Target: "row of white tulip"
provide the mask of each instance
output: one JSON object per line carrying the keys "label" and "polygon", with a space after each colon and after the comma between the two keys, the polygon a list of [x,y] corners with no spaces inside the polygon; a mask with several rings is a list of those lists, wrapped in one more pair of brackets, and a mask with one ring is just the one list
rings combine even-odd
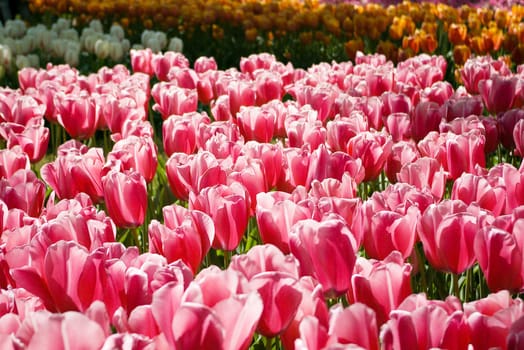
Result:
{"label": "row of white tulip", "polygon": [[81,29],[75,28],[71,20],[60,18],[48,28],[42,24],[28,27],[26,23],[20,19],[8,20],[3,26],[0,22],[0,79],[6,72],[15,72],[25,67],[39,67],[50,61],[68,64],[73,67],[79,66],[81,57],[85,56],[103,60],[109,59],[116,63],[121,62],[128,53],[131,48],[138,49],[149,48],[156,53],[164,50],[182,52],[183,48],[183,41],[177,37],[169,38],[165,32],[146,30],[141,34],[141,42],[132,43],[126,37],[124,29],[118,24],[113,24],[108,32],[104,32],[103,24],[98,20],[92,20],[89,25]]}

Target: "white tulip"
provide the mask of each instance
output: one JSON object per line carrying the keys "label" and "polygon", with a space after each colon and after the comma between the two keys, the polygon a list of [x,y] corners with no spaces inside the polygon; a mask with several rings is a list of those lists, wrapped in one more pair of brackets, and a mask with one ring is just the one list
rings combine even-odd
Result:
{"label": "white tulip", "polygon": [[96,32],[101,33],[103,33],[103,26],[100,20],[96,19],[94,19],[90,21],[89,26],[91,28]]}
{"label": "white tulip", "polygon": [[121,42],[122,47],[124,52],[128,52],[130,50],[131,46],[130,41],[127,39],[123,39]]}
{"label": "white tulip", "polygon": [[13,60],[13,56],[11,48],[9,46],[0,44],[0,64],[5,67],[9,69],[11,66]]}
{"label": "white tulip", "polygon": [[28,67],[30,67],[30,62],[28,57],[24,55],[17,55],[15,61],[16,68],[19,70]]}
{"label": "white tulip", "polygon": [[59,58],[65,57],[64,56],[67,44],[67,41],[66,41],[62,39],[54,39],[51,43],[51,53],[54,57]]}
{"label": "white tulip", "polygon": [[155,34],[156,39],[159,41],[161,49],[163,50],[167,45],[167,36],[164,32],[158,31]]}
{"label": "white tulip", "polygon": [[31,67],[35,67],[36,68],[40,66],[40,59],[38,55],[36,54],[30,54],[26,56],[28,59]]}
{"label": "white tulip", "polygon": [[142,45],[147,46],[147,42],[154,36],[154,32],[149,30],[144,30],[141,35],[141,41]]}
{"label": "white tulip", "polygon": [[123,27],[118,24],[113,24],[110,29],[110,35],[116,38],[120,41],[124,39],[125,37],[125,33]]}
{"label": "white tulip", "polygon": [[159,53],[162,49],[162,47],[160,43],[157,38],[153,37],[150,37],[145,46],[150,48],[153,53]]}
{"label": "white tulip", "polygon": [[96,56],[101,59],[104,59],[108,57],[110,52],[110,45],[108,41],[101,39],[100,39],[95,42],[95,46],[94,51]]}
{"label": "white tulip", "polygon": [[64,62],[72,67],[74,67],[78,66],[80,59],[80,49],[71,46],[67,48],[64,57]]}
{"label": "white tulip", "polygon": [[168,51],[172,51],[182,53],[183,51],[183,40],[177,37],[172,37],[169,43],[168,50]]}
{"label": "white tulip", "polygon": [[59,36],[60,38],[74,41],[78,41],[79,40],[79,36],[77,31],[75,29],[71,28],[70,28],[62,31],[61,31]]}

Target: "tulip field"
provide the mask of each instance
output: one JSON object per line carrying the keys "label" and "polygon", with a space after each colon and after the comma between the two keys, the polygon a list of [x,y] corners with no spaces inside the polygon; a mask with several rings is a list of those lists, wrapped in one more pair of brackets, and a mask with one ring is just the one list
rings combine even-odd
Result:
{"label": "tulip field", "polygon": [[[29,7],[38,21],[64,15],[51,25],[10,20],[0,31],[0,349],[138,349],[289,349],[451,350],[524,349],[524,54],[524,7],[489,3],[492,18],[476,7],[447,8],[436,4],[353,5],[314,1],[216,2],[198,18],[165,0],[165,21],[178,20],[177,34],[152,30],[169,22],[147,23],[141,36],[132,30],[136,10],[118,1],[96,2],[69,1],[30,0]],[[288,7],[299,8],[301,32],[282,33],[256,16]],[[244,28],[236,62],[227,45],[219,49],[221,36],[234,38],[238,30],[225,24],[227,6],[236,17],[256,22]],[[369,37],[353,22],[367,11],[383,15],[384,28]],[[324,17],[338,5],[356,10],[335,22]],[[94,19],[105,6],[115,6],[111,24]],[[313,18],[322,18],[324,38],[312,32]],[[311,63],[309,54],[318,48],[321,61]],[[434,17],[420,18],[423,9],[435,9]],[[158,5],[142,0],[146,14]],[[268,32],[275,38],[268,46]],[[207,42],[213,50],[203,53]]]}

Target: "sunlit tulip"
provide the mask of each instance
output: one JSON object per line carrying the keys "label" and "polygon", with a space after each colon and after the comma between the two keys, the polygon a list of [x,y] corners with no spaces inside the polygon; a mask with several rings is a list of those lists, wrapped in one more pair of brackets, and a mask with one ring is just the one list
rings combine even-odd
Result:
{"label": "sunlit tulip", "polygon": [[291,229],[290,236],[290,250],[300,263],[300,271],[302,276],[309,275],[314,277],[321,283],[324,293],[329,297],[333,297],[345,293],[349,287],[350,277],[352,273],[356,258],[355,254],[356,246],[355,238],[346,223],[339,219],[331,219],[320,222],[309,219],[298,221]]}
{"label": "sunlit tulip", "polygon": [[198,193],[190,192],[189,197],[189,208],[199,210],[204,212],[210,216],[215,224],[215,238],[211,246],[216,249],[233,250],[237,247],[241,240],[247,227],[249,217],[250,205],[249,194],[244,186],[236,181],[228,185],[217,185],[204,188]]}
{"label": "sunlit tulip", "polygon": [[492,212],[494,216],[499,216],[504,208],[506,192],[504,188],[501,184],[490,184],[488,180],[485,177],[467,173],[463,173],[462,176],[455,180],[451,193],[451,199],[459,199],[468,204],[475,202],[481,207]]}
{"label": "sunlit tulip", "polygon": [[102,179],[103,194],[106,207],[109,215],[118,227],[125,228],[133,228],[142,225],[145,219],[148,203],[146,182],[143,176],[138,172],[133,170],[129,171],[121,172],[117,170],[110,170]]}
{"label": "sunlit tulip", "polygon": [[510,345],[511,344],[512,330],[518,327],[519,321],[524,314],[524,307],[521,299],[512,297],[508,291],[502,289],[502,291],[490,294],[486,297],[470,302],[464,303],[464,311],[470,332],[470,344],[476,349],[485,350],[498,347],[502,349],[512,349]]}
{"label": "sunlit tulip", "polygon": [[424,294],[411,294],[397,309],[392,311],[387,322],[381,332],[381,341],[384,349],[414,349],[443,348],[461,350],[468,350],[469,336],[469,331],[466,319],[459,300],[454,297],[447,297],[445,301],[435,300],[428,300]]}
{"label": "sunlit tulip", "polygon": [[276,121],[276,117],[275,113],[268,109],[262,109],[259,107],[246,107],[242,106],[237,116],[237,121],[241,132],[246,140],[254,140],[262,143],[266,143],[272,140],[274,132],[274,126]]}
{"label": "sunlit tulip", "polygon": [[38,217],[42,211],[45,197],[45,184],[39,179],[38,179],[33,171],[28,169],[18,169],[11,177],[0,179],[0,199],[6,204],[8,208],[17,208],[22,210],[32,217]]}
{"label": "sunlit tulip", "polygon": [[92,97],[79,94],[66,94],[60,93],[55,95],[55,107],[58,114],[58,121],[72,138],[79,139],[88,139],[92,137],[97,129],[100,116],[100,106],[96,104],[96,100]]}
{"label": "sunlit tulip", "polygon": [[30,164],[29,159],[26,153],[24,153],[20,147],[12,147],[14,148],[0,150],[0,178],[10,178],[17,170],[22,169],[30,169]]}
{"label": "sunlit tulip", "polygon": [[517,77],[508,77],[498,74],[490,75],[490,78],[480,81],[478,85],[479,91],[485,106],[488,111],[495,114],[509,110],[512,107],[515,96],[517,85]]}
{"label": "sunlit tulip", "polygon": [[[105,162],[102,149],[94,148],[81,150],[74,147],[68,148],[63,147],[63,154],[59,154],[56,160],[52,163],[47,163],[42,166],[41,171],[42,178],[57,194],[59,198],[73,198],[77,194],[81,192],[87,193],[94,202],[100,202],[103,197],[103,193],[101,177],[102,169]],[[62,146],[68,145],[64,143]]]}
{"label": "sunlit tulip", "polygon": [[427,157],[422,157],[410,163],[405,164],[400,170],[397,175],[398,181],[410,184],[421,190],[425,188],[428,188],[436,199],[440,199],[443,197],[445,189],[446,181],[448,177],[441,164],[435,159]]}
{"label": "sunlit tulip", "polygon": [[338,344],[353,344],[369,350],[379,350],[378,328],[374,309],[361,302],[356,302],[348,307],[344,308],[340,305],[336,305],[330,309],[329,327],[328,332],[330,338],[330,342]]}
{"label": "sunlit tulip", "polygon": [[44,120],[40,118],[34,118],[24,127],[20,125],[7,123],[0,125],[0,129],[5,128],[0,131],[0,136],[3,136],[7,141],[7,148],[20,147],[28,156],[32,164],[35,163],[43,159],[47,152],[50,136],[50,132],[48,128],[44,126]]}
{"label": "sunlit tulip", "polygon": [[351,286],[347,295],[348,299],[353,303],[358,302],[366,305],[375,311],[378,325],[381,325],[387,321],[389,317],[389,312],[397,308],[407,296],[411,295],[410,275],[412,268],[410,264],[404,263],[404,260],[399,252],[393,252],[383,260],[369,260],[359,257],[356,262],[354,272],[351,278]]}
{"label": "sunlit tulip", "polygon": [[155,102],[153,109],[161,114],[163,120],[165,120],[171,115],[182,115],[185,113],[193,112],[197,111],[198,97],[196,90],[194,90],[183,88],[171,83],[160,82],[154,85],[151,92]]}
{"label": "sunlit tulip", "polygon": [[172,51],[168,51],[163,54],[161,53],[151,55],[151,67],[158,80],[163,81],[167,81],[167,75],[170,69],[175,66],[184,68],[185,67],[189,67],[189,62],[187,58],[181,53]]}
{"label": "sunlit tulip", "polygon": [[368,181],[376,179],[382,171],[393,145],[391,138],[382,132],[370,131],[361,133],[350,139],[348,143],[348,154],[353,157],[361,159],[365,170],[365,174],[364,181]]}
{"label": "sunlit tulip", "polygon": [[480,94],[480,81],[490,78],[493,74],[499,74],[507,77],[511,72],[506,63],[501,59],[495,60],[490,56],[480,56],[467,60],[463,67],[460,71],[461,79],[467,91],[472,94]]}

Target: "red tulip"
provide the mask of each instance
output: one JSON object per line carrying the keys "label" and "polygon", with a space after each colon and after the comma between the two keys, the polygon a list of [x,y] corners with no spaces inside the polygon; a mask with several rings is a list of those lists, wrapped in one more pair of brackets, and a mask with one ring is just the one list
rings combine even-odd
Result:
{"label": "red tulip", "polygon": [[366,305],[375,311],[377,322],[380,326],[389,319],[389,313],[400,305],[404,299],[412,293],[410,281],[410,275],[412,268],[410,264],[404,263],[402,256],[399,252],[394,251],[383,260],[368,260],[359,257],[356,262],[355,269],[351,278],[351,286],[347,294],[348,300],[352,303],[358,302]]}
{"label": "red tulip", "polygon": [[430,132],[439,130],[439,126],[444,116],[443,117],[442,111],[439,104],[429,101],[419,103],[415,108],[411,116],[411,125],[412,127],[411,134],[413,138],[417,142],[421,140]]}
{"label": "red tulip", "polygon": [[232,250],[236,249],[242,238],[247,227],[250,208],[249,195],[245,187],[236,181],[228,185],[217,185],[204,188],[197,194],[190,191],[189,198],[189,208],[203,211],[210,216],[215,224],[215,238],[212,245],[214,249]]}
{"label": "red tulip", "polygon": [[513,135],[515,131],[515,127],[519,121],[524,119],[524,110],[520,109],[512,109],[501,113],[497,117],[497,127],[499,135],[500,142],[507,150],[514,151],[515,145]]}
{"label": "red tulip", "polygon": [[117,170],[110,170],[102,179],[102,183],[105,203],[108,213],[115,223],[117,227],[126,228],[133,228],[142,225],[145,219],[148,202],[146,181],[142,175],[135,171],[131,171],[121,172]]}
{"label": "red tulip", "polygon": [[300,263],[300,271],[302,276],[310,275],[316,278],[322,286],[324,293],[328,296],[335,296],[345,293],[349,287],[349,283],[355,262],[356,257],[355,253],[356,247],[356,242],[354,237],[346,223],[339,219],[330,219],[320,222],[309,219],[298,221],[291,229],[290,236],[290,250]]}

